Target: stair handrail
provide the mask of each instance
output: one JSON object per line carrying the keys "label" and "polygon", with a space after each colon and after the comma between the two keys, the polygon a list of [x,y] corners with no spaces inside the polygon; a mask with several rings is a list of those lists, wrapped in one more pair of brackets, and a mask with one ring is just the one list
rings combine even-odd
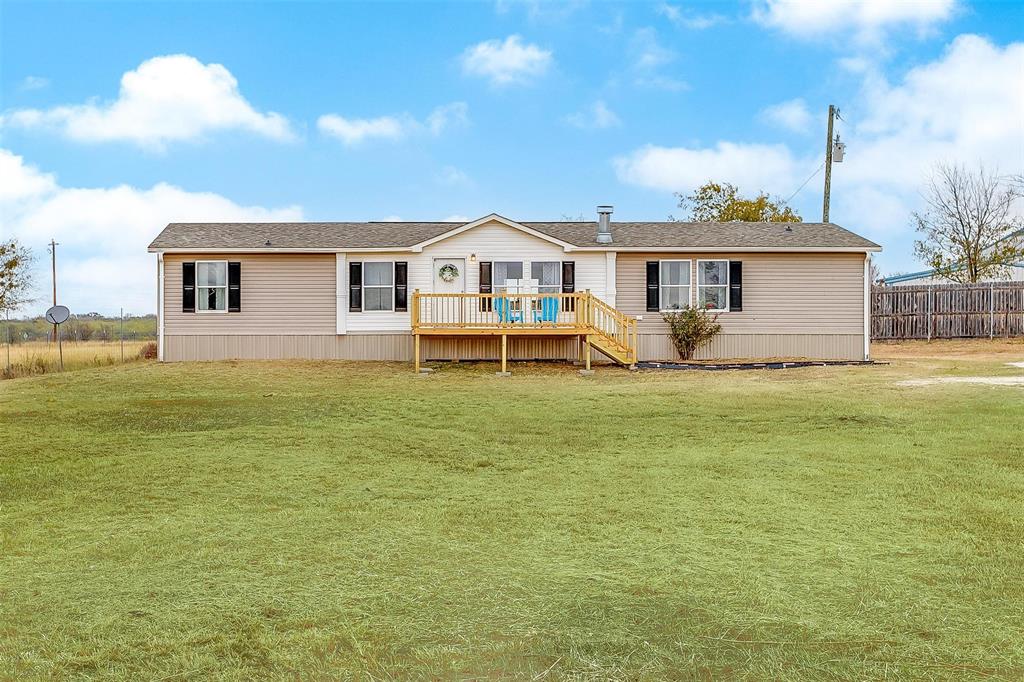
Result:
{"label": "stair handrail", "polygon": [[[631,362],[635,363],[637,359],[637,321],[635,317],[627,315],[594,295],[587,289],[585,299],[585,306],[586,312],[585,325],[593,333],[599,336],[612,341],[624,349]],[[611,330],[604,327],[602,321],[610,322]]]}

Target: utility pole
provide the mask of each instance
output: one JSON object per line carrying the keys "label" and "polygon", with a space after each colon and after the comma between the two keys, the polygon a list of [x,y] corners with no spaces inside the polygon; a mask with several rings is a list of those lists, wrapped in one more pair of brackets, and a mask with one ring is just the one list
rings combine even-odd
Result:
{"label": "utility pole", "polygon": [[833,153],[833,128],[835,116],[839,113],[835,105],[829,105],[827,129],[826,154],[824,182],[824,189],[823,212],[822,222],[826,223],[829,222],[831,169]]}
{"label": "utility pole", "polygon": [[[53,305],[57,306],[57,290],[56,267],[56,247],[59,245],[51,238],[50,246],[51,254],[52,274],[53,296]],[[57,341],[58,325],[54,323],[53,330],[54,343]]]}
{"label": "utility pole", "polygon": [[[57,306],[57,290],[56,267],[56,247],[60,244],[51,238],[50,246],[51,248],[51,256],[53,287],[53,305]],[[60,371],[64,371],[63,362],[63,355],[59,329],[59,325],[54,323],[54,339],[58,347]]]}

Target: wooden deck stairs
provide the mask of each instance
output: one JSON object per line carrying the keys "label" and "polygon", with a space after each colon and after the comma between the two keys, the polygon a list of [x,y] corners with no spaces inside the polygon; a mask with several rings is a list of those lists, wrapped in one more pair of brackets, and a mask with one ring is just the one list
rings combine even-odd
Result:
{"label": "wooden deck stairs", "polygon": [[416,370],[420,369],[420,337],[425,336],[501,336],[502,374],[507,367],[507,336],[576,336],[580,341],[580,361],[590,370],[591,350],[596,350],[618,364],[633,368],[638,362],[637,318],[626,315],[588,291],[568,293],[484,293],[442,294],[422,293],[417,290],[413,292],[410,308]]}
{"label": "wooden deck stairs", "polygon": [[622,345],[612,338],[601,333],[596,333],[588,336],[587,341],[591,347],[615,362],[624,366],[631,367],[637,364],[637,356],[634,348]]}
{"label": "wooden deck stairs", "polygon": [[623,313],[596,297],[588,294],[584,323],[588,328],[586,342],[593,348],[619,364],[630,367],[636,365],[638,358],[638,339],[636,329],[636,319]]}

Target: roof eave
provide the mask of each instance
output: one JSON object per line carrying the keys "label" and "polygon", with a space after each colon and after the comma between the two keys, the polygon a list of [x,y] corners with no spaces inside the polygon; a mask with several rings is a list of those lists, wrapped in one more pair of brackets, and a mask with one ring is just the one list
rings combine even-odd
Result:
{"label": "roof eave", "polygon": [[877,245],[869,246],[845,247],[746,247],[724,246],[697,247],[641,246],[619,247],[613,246],[600,246],[574,247],[572,251],[605,252],[609,251],[620,252],[671,252],[692,253],[721,252],[751,253],[762,252],[819,252],[823,253],[830,252],[860,253],[875,252],[882,252],[882,247]]}
{"label": "roof eave", "polygon": [[281,247],[232,248],[222,247],[149,247],[147,252],[154,253],[266,253],[370,253],[397,252],[413,252],[412,246],[394,246],[392,247],[343,247],[321,248]]}
{"label": "roof eave", "polygon": [[[610,246],[594,246],[578,247],[567,243],[565,250],[569,252],[669,252],[692,253],[715,253],[728,252],[743,253],[774,252],[778,253],[795,252],[821,253],[836,252],[854,253],[881,252],[881,246],[847,247],[732,247],[728,246],[698,247],[635,246],[628,247]],[[146,250],[150,253],[336,253],[360,253],[421,252],[422,248],[415,246],[406,246],[311,248],[293,247],[267,247],[245,248],[210,247],[155,247],[151,246]]]}

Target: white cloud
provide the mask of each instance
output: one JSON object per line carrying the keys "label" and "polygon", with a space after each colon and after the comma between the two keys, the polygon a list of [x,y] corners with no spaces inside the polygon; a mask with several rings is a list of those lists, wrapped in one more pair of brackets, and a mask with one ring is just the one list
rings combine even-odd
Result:
{"label": "white cloud", "polygon": [[[0,202],[0,206],[9,206],[16,202],[28,200],[34,197],[47,194],[53,192],[57,187],[55,177],[51,174],[44,173],[33,167],[25,165],[22,158],[0,147]],[[0,221],[5,216],[0,212]]]}
{"label": "white cloud", "polygon": [[566,117],[566,121],[576,127],[586,130],[599,130],[620,126],[621,122],[618,116],[611,110],[607,106],[603,100],[597,100],[582,111],[574,113]]}
{"label": "white cloud", "polygon": [[466,173],[455,167],[450,166],[444,166],[436,176],[437,182],[443,185],[450,186],[468,186],[472,184],[472,180]]}
{"label": "white cloud", "polygon": [[804,100],[800,98],[796,98],[767,107],[761,113],[762,117],[776,125],[793,132],[806,133],[813,123],[812,117]]}
{"label": "white cloud", "polygon": [[4,126],[52,129],[75,141],[88,142],[128,141],[144,147],[162,149],[168,142],[201,138],[207,133],[229,130],[242,130],[277,140],[290,140],[294,137],[287,121],[282,115],[272,112],[260,113],[240,94],[237,80],[223,65],[202,63],[193,57],[181,54],[151,58],[122,76],[118,99],[111,102],[60,106],[45,110],[24,109],[7,112],[2,121]]}
{"label": "white cloud", "polygon": [[638,29],[633,38],[634,58],[634,68],[642,70],[651,70],[672,62],[676,57],[674,52],[664,47],[659,43],[656,31],[650,28]]}
{"label": "white cloud", "polygon": [[50,85],[49,79],[43,77],[28,75],[21,82],[19,89],[25,91],[44,89]]}
{"label": "white cloud", "polygon": [[874,41],[881,37],[887,29],[907,26],[922,32],[952,17],[957,8],[956,0],[759,0],[753,5],[752,18],[763,26],[774,28],[801,38],[818,38],[828,34],[850,33],[856,39],[863,41]]}
{"label": "white cloud", "polygon": [[495,86],[502,86],[527,83],[544,75],[553,63],[552,52],[533,44],[524,44],[520,35],[511,35],[504,40],[496,39],[485,41],[469,47],[460,56],[463,72],[470,75],[486,78]]}
{"label": "white cloud", "polygon": [[679,91],[687,89],[688,85],[683,81],[672,76],[666,75],[662,72],[662,68],[674,62],[677,56],[675,52],[660,44],[657,33],[654,29],[649,27],[636,30],[630,43],[631,61],[631,66],[634,84],[638,86],[669,91]]}
{"label": "white cloud", "polygon": [[468,107],[466,103],[460,101],[436,107],[426,119],[426,127],[434,136],[439,135],[447,129],[451,127],[455,127],[464,125],[468,123]]}
{"label": "white cloud", "polygon": [[460,214],[454,214],[446,217],[442,219],[442,222],[451,222],[466,223],[470,222],[473,218]]}
{"label": "white cloud", "polygon": [[847,117],[856,123],[844,136],[850,146],[843,175],[854,182],[898,189],[915,195],[923,178],[937,160],[960,161],[972,165],[979,161],[1002,168],[1006,172],[1019,172],[1024,141],[1024,88],[1012,86],[1020,83],[1024,65],[1024,41],[1001,47],[980,36],[967,34],[956,38],[938,60],[913,68],[895,85],[873,73],[867,74],[861,96],[864,104]]}
{"label": "white cloud", "polygon": [[370,119],[348,119],[336,114],[327,114],[319,117],[317,124],[320,131],[325,134],[339,139],[345,144],[351,146],[372,139],[396,140],[404,137],[412,121],[393,116],[386,116]]}
{"label": "white cloud", "polygon": [[354,146],[369,140],[379,140],[396,141],[424,131],[436,137],[450,128],[468,124],[468,106],[463,102],[454,102],[436,108],[428,115],[425,121],[421,123],[408,113],[389,115],[373,118],[347,118],[333,113],[320,116],[317,122],[317,126],[321,133],[338,139],[348,146]]}
{"label": "white cloud", "polygon": [[552,2],[548,0],[497,0],[494,5],[496,13],[503,15],[508,13],[513,7],[520,7],[525,8],[528,19],[532,21],[559,22],[565,20],[588,3],[588,0],[562,0],[558,2]]}
{"label": "white cloud", "polygon": [[792,186],[792,180],[798,173],[799,164],[785,145],[746,144],[719,142],[714,148],[665,147],[650,145],[640,148],[629,155],[614,160],[619,179],[627,183],[667,191],[688,191],[709,180],[728,181],[747,191],[765,190],[771,192],[780,192]]}
{"label": "white cloud", "polygon": [[672,23],[683,28],[695,30],[704,30],[726,21],[724,16],[716,14],[699,14],[689,11],[678,5],[673,5],[667,2],[663,2],[656,7],[657,14],[664,16]]}
{"label": "white cloud", "polygon": [[[148,244],[167,223],[197,221],[293,221],[302,219],[302,210],[297,206],[269,209],[258,206],[241,206],[215,193],[191,192],[162,182],[146,190],[125,185],[107,188],[69,188],[60,186],[52,175],[43,173],[8,150],[0,149],[0,173],[4,179],[0,196],[0,233],[14,235],[38,254],[46,255],[45,244],[53,237],[58,243],[58,280],[60,299],[75,312],[114,312],[121,306],[131,313],[153,312],[155,308],[155,257],[145,252]],[[36,279],[44,293],[50,282],[48,263],[40,263]],[[38,312],[46,304],[39,304],[24,313]]]}
{"label": "white cloud", "polygon": [[[961,162],[972,166],[979,162],[1007,173],[1020,172],[1024,135],[1024,88],[1014,87],[1024,69],[1024,41],[1001,46],[975,34],[956,37],[940,58],[907,71],[895,84],[869,69],[864,73],[862,90],[836,128],[848,145],[845,161],[834,167],[832,177],[832,218],[856,231],[891,240],[900,247],[884,257],[902,267],[914,267],[910,259],[910,213],[920,206],[920,189],[937,161]],[[748,193],[762,189],[787,198],[822,162],[821,152],[813,142],[797,152],[786,146],[721,142],[712,147],[673,147],[648,145],[614,161],[622,182],[664,191],[689,191],[709,178],[732,182]],[[821,175],[801,195],[812,208],[805,217],[815,220]],[[814,200],[805,195],[816,192]]]}

